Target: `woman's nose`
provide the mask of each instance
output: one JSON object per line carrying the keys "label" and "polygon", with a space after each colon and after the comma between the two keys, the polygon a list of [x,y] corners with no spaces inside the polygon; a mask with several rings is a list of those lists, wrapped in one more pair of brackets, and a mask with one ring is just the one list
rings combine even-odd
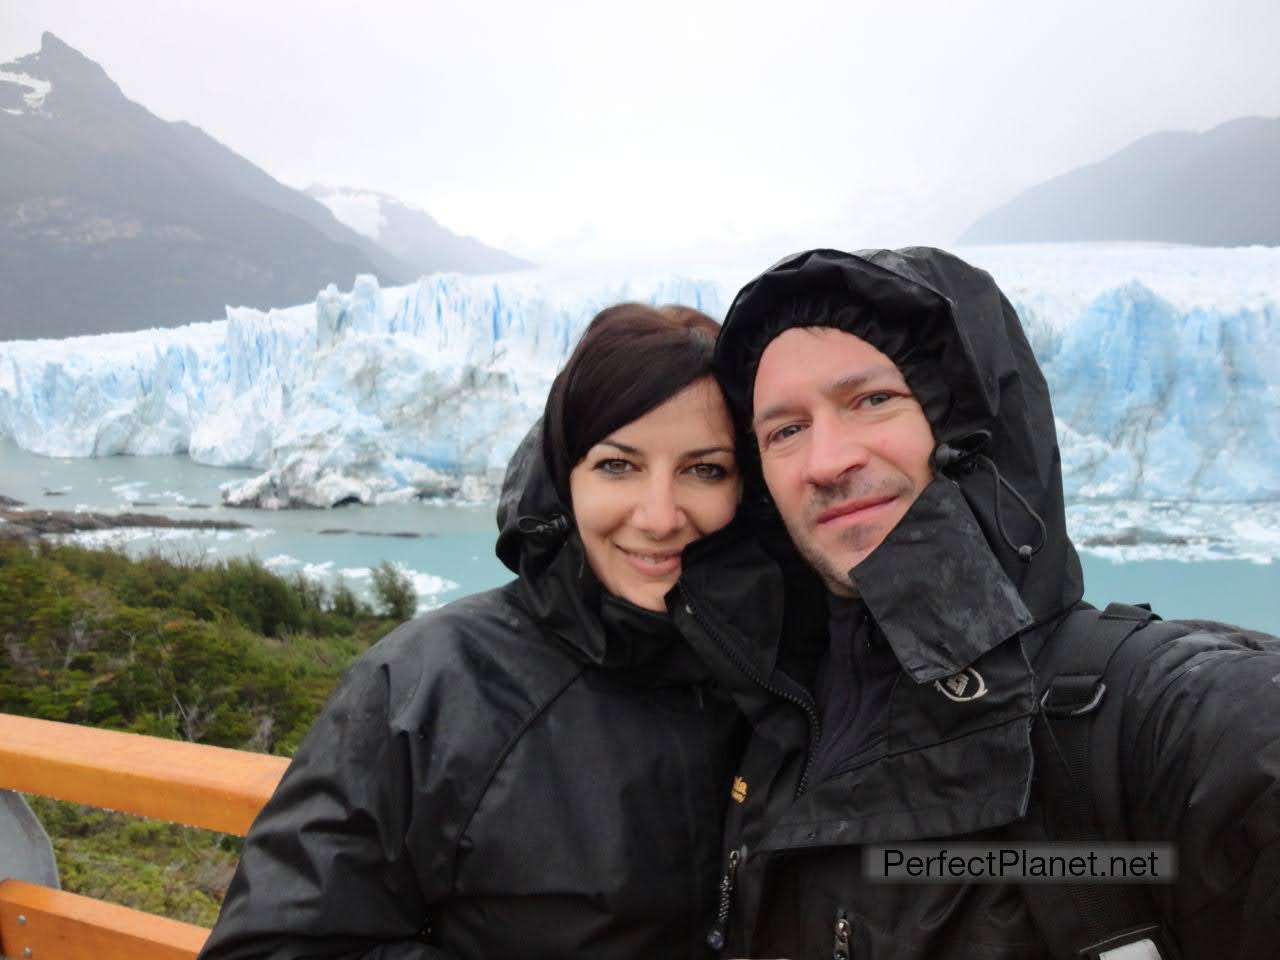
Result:
{"label": "woman's nose", "polygon": [[636,508],[634,516],[636,525],[650,537],[656,540],[664,539],[678,531],[686,522],[684,511],[676,501],[675,492],[671,482],[656,479],[646,486],[643,498]]}

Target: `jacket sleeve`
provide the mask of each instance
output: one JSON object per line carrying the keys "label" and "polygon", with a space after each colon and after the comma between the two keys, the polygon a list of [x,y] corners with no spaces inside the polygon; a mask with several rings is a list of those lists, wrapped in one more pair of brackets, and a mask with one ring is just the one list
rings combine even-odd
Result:
{"label": "jacket sleeve", "polygon": [[447,881],[422,877],[404,842],[414,811],[412,736],[394,731],[390,665],[367,654],[351,667],[301,746],[276,791],[251,828],[218,921],[200,956],[201,960],[290,960],[303,957],[372,960],[446,960],[448,955],[425,944],[425,932],[432,900],[447,896]]}
{"label": "jacket sleeve", "polygon": [[1177,881],[1170,886],[1155,887],[1186,960],[1271,956],[1280,936],[1280,639],[1217,625],[1208,626],[1162,645],[1136,673],[1130,692],[1126,740],[1131,750],[1126,778],[1134,838],[1173,839],[1177,861]]}

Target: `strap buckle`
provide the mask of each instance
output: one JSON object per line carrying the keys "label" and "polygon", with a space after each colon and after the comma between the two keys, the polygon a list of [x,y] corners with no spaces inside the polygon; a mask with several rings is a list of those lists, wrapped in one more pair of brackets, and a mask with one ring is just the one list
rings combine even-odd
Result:
{"label": "strap buckle", "polygon": [[1046,688],[1040,699],[1041,710],[1049,716],[1074,717],[1089,714],[1098,708],[1106,693],[1106,684],[1099,676],[1057,676]]}
{"label": "strap buckle", "polygon": [[1085,960],[1174,960],[1175,954],[1169,950],[1160,925],[1153,924],[1135,928],[1110,937],[1080,951],[1079,956]]}

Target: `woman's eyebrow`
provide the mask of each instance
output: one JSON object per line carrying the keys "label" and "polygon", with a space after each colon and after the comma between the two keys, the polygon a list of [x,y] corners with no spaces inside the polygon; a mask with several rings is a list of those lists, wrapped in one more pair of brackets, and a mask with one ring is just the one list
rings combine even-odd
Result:
{"label": "woman's eyebrow", "polygon": [[[731,455],[735,455],[735,449],[731,446],[718,445],[710,447],[700,448],[685,451],[681,456],[685,458],[706,456],[715,453],[725,453]],[[605,439],[598,442],[597,446],[608,446],[628,455],[633,456],[641,456],[643,451],[611,439]]]}
{"label": "woman's eyebrow", "polygon": [[636,448],[626,445],[611,439],[606,438],[599,441],[596,446],[610,446],[626,454],[634,456],[640,455],[641,451]]}

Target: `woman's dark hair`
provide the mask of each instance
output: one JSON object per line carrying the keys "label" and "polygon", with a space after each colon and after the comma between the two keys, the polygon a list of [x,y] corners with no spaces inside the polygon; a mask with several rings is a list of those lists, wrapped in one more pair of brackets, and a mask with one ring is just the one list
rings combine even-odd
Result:
{"label": "woman's dark hair", "polygon": [[719,325],[714,319],[692,308],[674,305],[658,307],[628,302],[608,307],[593,318],[551,387],[544,414],[543,453],[561,502],[570,505],[569,474],[598,441],[657,407],[699,379],[712,375],[712,362]]}

